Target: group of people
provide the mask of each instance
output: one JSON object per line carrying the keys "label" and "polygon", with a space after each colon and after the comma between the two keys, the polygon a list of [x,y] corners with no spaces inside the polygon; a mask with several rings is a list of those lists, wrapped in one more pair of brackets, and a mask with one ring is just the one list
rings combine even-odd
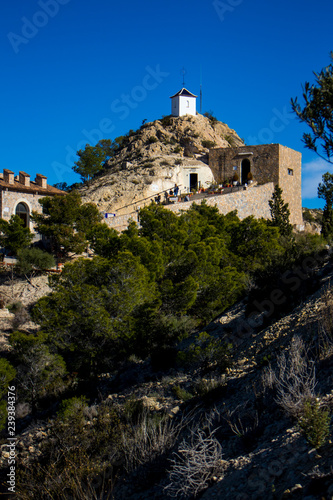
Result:
{"label": "group of people", "polygon": [[[177,197],[180,192],[179,187],[176,183],[174,188],[169,190],[169,192],[167,191],[164,192],[165,200],[167,202],[169,202],[169,198],[172,197]],[[159,193],[154,199],[155,203],[161,203],[161,196]]]}

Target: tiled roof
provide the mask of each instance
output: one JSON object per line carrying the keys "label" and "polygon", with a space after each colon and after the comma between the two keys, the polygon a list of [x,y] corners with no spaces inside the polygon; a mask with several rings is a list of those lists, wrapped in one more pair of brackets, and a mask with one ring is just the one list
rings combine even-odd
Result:
{"label": "tiled roof", "polygon": [[14,185],[4,181],[3,174],[0,174],[0,190],[7,189],[11,191],[15,191],[35,194],[36,193],[47,196],[50,195],[61,194],[65,194],[67,193],[54,187],[50,185],[47,185],[47,188],[43,188],[35,182],[30,180],[30,186],[25,186],[24,184],[20,183],[18,179],[14,178]]}
{"label": "tiled roof", "polygon": [[183,88],[181,90],[174,95],[169,98],[172,98],[178,96],[196,97],[194,98],[198,97],[187,90],[188,89]]}

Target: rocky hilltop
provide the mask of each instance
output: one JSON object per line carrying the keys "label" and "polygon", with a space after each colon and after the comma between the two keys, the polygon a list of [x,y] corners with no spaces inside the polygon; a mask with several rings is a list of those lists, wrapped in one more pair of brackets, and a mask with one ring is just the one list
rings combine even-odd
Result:
{"label": "rocky hilltop", "polygon": [[81,187],[81,194],[85,202],[94,202],[102,211],[109,212],[119,210],[136,201],[155,196],[160,191],[167,190],[179,183],[182,167],[188,165],[203,166],[207,167],[209,147],[229,147],[243,145],[243,141],[236,132],[223,123],[218,121],[212,115],[206,116],[200,114],[196,116],[186,116],[178,117],[166,116],[161,119],[143,124],[139,130],[130,132],[122,138],[120,146],[113,158],[109,161],[106,169],[87,186]]}

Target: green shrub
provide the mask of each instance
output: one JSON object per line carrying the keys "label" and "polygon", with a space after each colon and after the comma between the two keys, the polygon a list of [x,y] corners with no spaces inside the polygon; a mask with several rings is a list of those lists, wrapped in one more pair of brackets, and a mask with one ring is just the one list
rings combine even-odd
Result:
{"label": "green shrub", "polygon": [[202,140],[201,143],[204,148],[206,148],[210,149],[216,146],[216,142],[215,141],[207,140]]}
{"label": "green shrub", "polygon": [[18,252],[18,267],[20,271],[24,274],[31,273],[36,270],[45,270],[50,269],[55,266],[55,262],[54,257],[50,254],[38,248],[31,247],[33,248],[24,248]]}
{"label": "green shrub", "polygon": [[150,136],[148,139],[147,143],[150,144],[152,144],[158,142],[158,139],[154,136]]}
{"label": "green shrub", "polygon": [[138,422],[142,419],[146,412],[146,409],[142,399],[137,399],[133,396],[126,401],[126,402],[124,406],[124,414],[126,418],[129,422],[134,423]]}
{"label": "green shrub", "polygon": [[194,386],[194,390],[197,395],[201,397],[203,397],[212,392],[222,387],[225,383],[225,379],[221,377],[216,377],[206,378],[202,377],[195,380]]}
{"label": "green shrub", "polygon": [[319,448],[327,442],[330,434],[330,426],[331,416],[329,410],[322,408],[318,399],[311,401],[306,401],[302,415],[298,421],[300,428],[302,429],[309,444],[315,448]]}
{"label": "green shrub", "polygon": [[22,310],[24,306],[23,305],[19,300],[8,305],[8,307],[7,307],[10,312],[14,314],[21,311]]}
{"label": "green shrub", "polygon": [[174,153],[178,154],[179,153],[183,150],[182,149],[179,145],[174,148]]}
{"label": "green shrub", "polygon": [[189,348],[184,351],[179,352],[177,358],[177,362],[181,365],[191,370],[198,370],[205,372],[213,370],[217,370],[220,372],[224,372],[232,363],[232,357],[231,355],[232,345],[215,338],[206,332],[201,332],[195,342],[189,346]]}
{"label": "green shrub", "polygon": [[211,111],[208,111],[204,113],[204,116],[208,118],[210,121],[212,125],[218,122],[217,118],[215,117]]}
{"label": "green shrub", "polygon": [[232,148],[235,144],[235,138],[231,135],[225,135],[224,138],[229,144]]}
{"label": "green shrub", "polygon": [[172,125],[172,116],[170,115],[166,116],[163,116],[161,120],[160,121],[164,127],[167,127]]}
{"label": "green shrub", "polygon": [[68,399],[62,401],[57,415],[59,420],[66,421],[76,421],[76,422],[84,420],[83,416],[83,412],[87,405],[87,399],[84,395],[79,397],[75,397]]}
{"label": "green shrub", "polygon": [[103,404],[89,408],[85,405],[85,398],[80,397],[64,401],[60,412],[55,420],[51,422],[48,435],[41,444],[41,457],[29,463],[18,471],[17,484],[20,500],[26,500],[30,498],[41,500],[48,498],[63,500],[67,499],[84,500],[102,498],[106,500],[111,498],[115,475],[121,467],[123,453],[121,439],[121,433],[123,426],[116,411],[108,404]]}
{"label": "green shrub", "polygon": [[180,400],[184,402],[186,402],[193,398],[193,394],[187,391],[183,388],[182,388],[178,385],[172,387],[172,390],[175,396]]}
{"label": "green shrub", "polygon": [[1,397],[0,406],[0,432],[4,428],[7,416],[7,401],[11,401],[8,398],[8,386],[10,386],[10,382],[15,378],[16,372],[13,366],[5,359],[1,358],[0,361],[0,399]]}

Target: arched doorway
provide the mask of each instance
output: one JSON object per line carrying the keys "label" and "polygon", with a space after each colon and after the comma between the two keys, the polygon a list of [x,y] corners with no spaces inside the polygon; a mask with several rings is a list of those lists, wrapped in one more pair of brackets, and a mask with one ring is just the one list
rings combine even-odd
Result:
{"label": "arched doorway", "polygon": [[21,202],[16,206],[16,209],[15,214],[17,215],[23,220],[24,224],[25,227],[29,227],[29,209],[27,205],[25,203]]}
{"label": "arched doorway", "polygon": [[241,170],[241,184],[243,185],[248,182],[248,174],[250,173],[251,169],[251,164],[249,160],[248,159],[244,159],[243,161],[242,159]]}

